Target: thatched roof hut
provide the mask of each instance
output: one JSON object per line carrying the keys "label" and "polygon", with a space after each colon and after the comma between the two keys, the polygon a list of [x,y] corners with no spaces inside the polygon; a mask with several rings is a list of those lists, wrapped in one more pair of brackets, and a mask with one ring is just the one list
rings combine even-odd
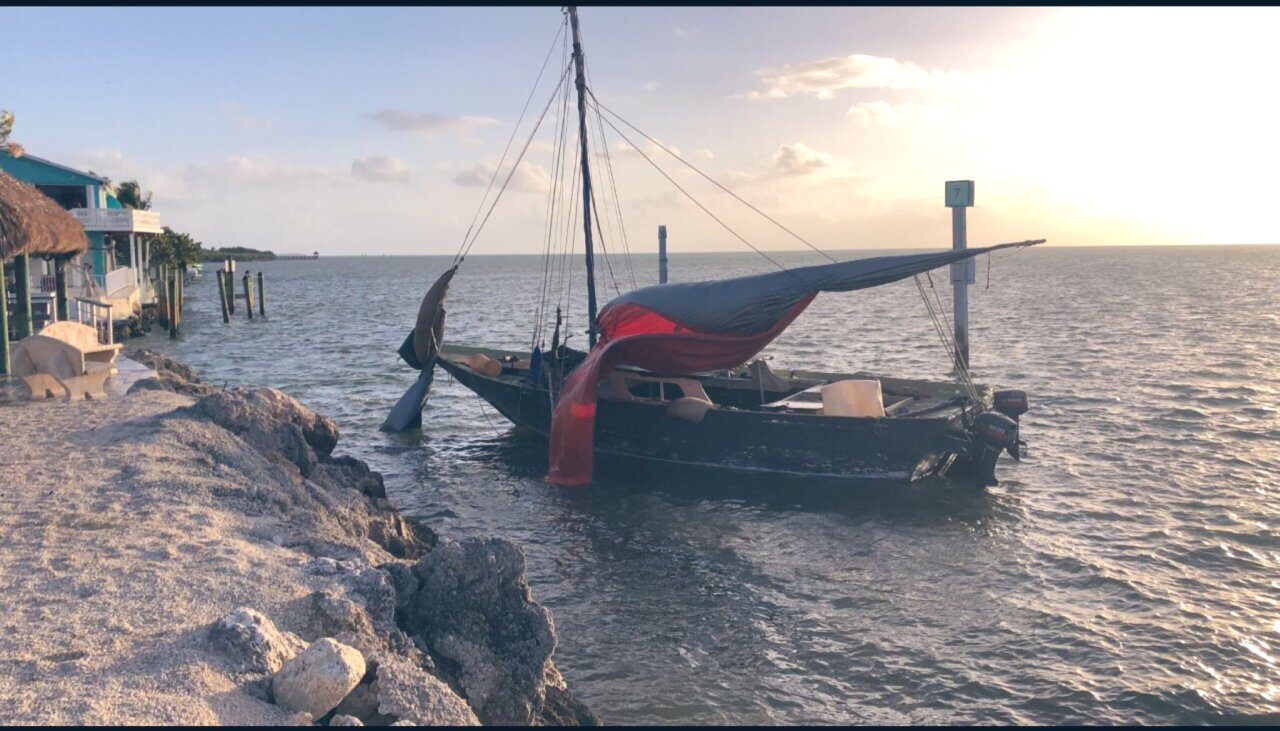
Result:
{"label": "thatched roof hut", "polygon": [[31,185],[22,183],[0,170],[0,260],[7,260],[23,253],[35,255],[54,254],[75,254],[85,252],[89,247],[89,242],[80,222],[55,202]]}

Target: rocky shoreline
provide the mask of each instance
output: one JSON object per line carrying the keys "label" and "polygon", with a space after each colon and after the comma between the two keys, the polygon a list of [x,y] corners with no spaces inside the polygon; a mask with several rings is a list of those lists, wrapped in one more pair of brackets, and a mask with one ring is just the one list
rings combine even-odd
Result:
{"label": "rocky shoreline", "polygon": [[[99,569],[124,575],[65,616],[35,608],[55,601],[61,585],[51,585],[21,552],[57,553],[48,534],[0,544],[0,569],[17,568],[4,586],[15,609],[0,633],[0,654],[13,653],[0,666],[0,717],[4,722],[293,724],[312,725],[596,725],[601,719],[574,698],[552,660],[557,639],[552,615],[531,598],[522,549],[502,539],[441,540],[426,526],[401,516],[386,496],[382,477],[357,458],[335,455],[337,424],[274,388],[214,390],[185,365],[149,350],[129,354],[158,373],[133,384],[124,398],[90,404],[10,403],[6,410],[41,409],[52,419],[74,409],[103,422],[70,436],[69,458],[89,446],[102,473],[81,489],[111,495],[99,501],[108,514],[123,501],[117,548]],[[84,637],[85,651],[39,654],[66,642],[67,633],[32,634],[25,657],[17,639],[29,614],[78,628],[77,614],[123,613],[164,612],[165,595],[172,598],[171,628],[147,635],[122,615],[119,637]],[[120,694],[135,688],[142,701],[207,692],[207,697],[181,700],[173,709],[124,713],[86,700],[79,714],[66,687],[76,675]],[[28,480],[54,479],[55,467],[32,467]],[[99,657],[93,647],[106,644],[126,659]],[[167,587],[148,602],[152,586],[135,581]],[[37,520],[21,501],[17,513]],[[68,582],[93,582],[72,572]],[[117,423],[105,410],[120,409]]]}

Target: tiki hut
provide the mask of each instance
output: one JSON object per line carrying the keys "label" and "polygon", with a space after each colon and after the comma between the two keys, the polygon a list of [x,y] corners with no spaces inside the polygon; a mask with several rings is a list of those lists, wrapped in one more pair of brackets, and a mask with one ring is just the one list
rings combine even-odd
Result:
{"label": "tiki hut", "polygon": [[31,185],[22,183],[0,170],[0,262],[25,253],[32,255],[72,255],[84,252],[89,248],[89,242],[80,222],[55,202]]}

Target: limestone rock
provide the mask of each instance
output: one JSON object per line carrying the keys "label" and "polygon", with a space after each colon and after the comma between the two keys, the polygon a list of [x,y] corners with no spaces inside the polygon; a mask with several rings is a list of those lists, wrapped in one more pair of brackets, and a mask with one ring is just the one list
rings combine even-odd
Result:
{"label": "limestone rock", "polygon": [[563,677],[553,663],[549,663],[545,686],[546,699],[534,725],[551,726],[599,726],[604,725],[603,721],[583,703],[572,696]]}
{"label": "limestone rock", "polygon": [[332,418],[318,414],[304,406],[294,398],[275,388],[257,388],[241,392],[248,402],[267,413],[272,419],[294,424],[301,430],[305,440],[320,457],[327,457],[335,447],[338,439],[338,431],[337,424]]}
{"label": "limestone rock", "polygon": [[336,715],[331,718],[328,725],[331,727],[342,726],[364,726],[365,724],[358,718],[348,715]]}
{"label": "limestone rock", "polygon": [[447,685],[423,669],[397,656],[388,655],[380,659],[377,679],[374,685],[379,703],[378,710],[383,717],[391,717],[417,725],[472,726],[480,725],[479,720],[468,704]]}
{"label": "limestone rock", "polygon": [[344,455],[337,457],[330,457],[326,462],[325,467],[335,480],[374,498],[385,498],[386,494],[384,481],[381,474],[371,470],[365,462],[350,456]]}
{"label": "limestone rock", "polygon": [[359,683],[366,670],[364,659],[360,652],[328,637],[315,641],[306,651],[284,665],[273,677],[272,688],[276,704],[287,710],[311,713],[315,717],[320,717],[337,706]]}
{"label": "limestone rock", "polygon": [[256,610],[246,607],[239,607],[215,622],[210,629],[210,641],[214,647],[224,652],[240,664],[241,668],[248,671],[274,673],[305,647],[304,643],[293,634],[280,632],[268,618]]}
{"label": "limestone rock", "polygon": [[363,682],[350,692],[334,710],[335,715],[346,715],[359,719],[363,722],[369,721],[368,725],[380,725],[378,717],[378,688],[376,679],[371,682]]}
{"label": "limestone rock", "polygon": [[457,683],[485,725],[528,725],[533,721],[545,702],[545,680],[556,637],[550,612],[533,601],[525,577],[524,553],[515,545],[502,539],[470,540],[442,543],[412,568],[421,585],[402,613],[408,631],[421,637],[434,654],[457,665]]}
{"label": "limestone rock", "polygon": [[288,718],[285,725],[294,726],[309,726],[313,724],[314,718],[311,713],[303,712],[298,712]]}
{"label": "limestone rock", "polygon": [[203,383],[182,381],[174,378],[158,376],[140,379],[132,384],[127,391],[126,395],[149,390],[159,390],[191,396],[200,397],[213,393],[215,389]]}
{"label": "limestone rock", "polygon": [[156,371],[158,376],[163,379],[176,380],[189,383],[199,383],[200,380],[195,369],[188,365],[173,359],[161,353],[144,348],[138,348],[127,354],[129,358]]}
{"label": "limestone rock", "polygon": [[208,419],[231,432],[238,435],[260,452],[272,459],[282,459],[296,466],[303,477],[313,473],[319,459],[307,440],[303,429],[293,422],[278,420],[246,397],[247,390],[237,388],[226,391],[219,391],[202,398],[190,407],[190,411],[196,416]]}

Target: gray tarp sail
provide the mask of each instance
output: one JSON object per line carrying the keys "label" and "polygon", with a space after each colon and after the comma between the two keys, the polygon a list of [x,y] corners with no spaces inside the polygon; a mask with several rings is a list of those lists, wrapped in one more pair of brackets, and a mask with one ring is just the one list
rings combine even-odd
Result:
{"label": "gray tarp sail", "polygon": [[1035,245],[1039,240],[977,248],[929,253],[874,257],[723,280],[659,285],[638,289],[611,300],[600,313],[602,323],[611,320],[609,311],[630,304],[660,315],[684,327],[701,332],[731,335],[749,335],[769,330],[792,306],[814,292],[844,292],[883,285],[1001,248]]}

